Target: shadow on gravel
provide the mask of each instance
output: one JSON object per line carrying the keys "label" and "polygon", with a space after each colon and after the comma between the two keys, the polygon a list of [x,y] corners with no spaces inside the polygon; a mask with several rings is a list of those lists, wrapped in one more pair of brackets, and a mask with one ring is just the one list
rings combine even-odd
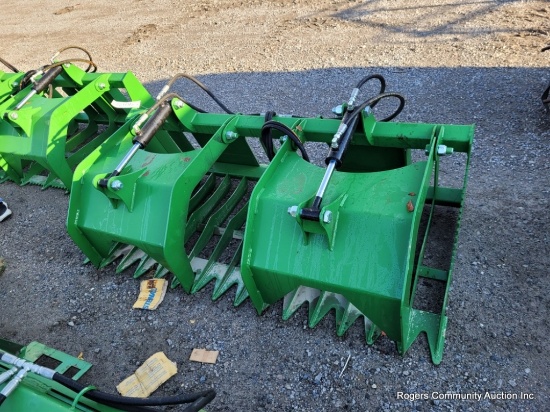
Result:
{"label": "shadow on gravel", "polygon": [[[410,68],[406,67],[392,68],[352,68],[342,67],[295,72],[275,73],[261,72],[202,75],[197,78],[208,87],[233,111],[243,113],[258,113],[272,110],[281,113],[310,116],[332,116],[331,108],[347,100],[352,89],[360,78],[368,74],[379,73],[387,78],[387,90],[403,94],[407,101],[406,108],[396,121],[415,122],[468,124],[473,123],[477,124],[476,143],[483,144],[488,138],[484,132],[490,131],[492,137],[501,136],[499,140],[503,145],[509,138],[515,147],[521,140],[533,140],[532,134],[542,135],[549,130],[550,114],[545,113],[540,97],[550,81],[550,69],[530,68]],[[222,111],[208,96],[191,83],[181,79],[172,89],[189,101],[208,111]],[[148,83],[146,87],[155,95],[168,80]],[[380,104],[377,112],[379,117],[384,116],[384,110],[392,110]],[[362,96],[375,93],[376,85],[370,90],[366,90]],[[541,61],[547,58],[541,53]]]}
{"label": "shadow on gravel", "polygon": [[[452,2],[427,1],[405,2],[401,1],[389,2],[378,0],[367,0],[354,5],[342,11],[332,14],[331,17],[350,22],[387,31],[388,33],[400,33],[409,35],[413,37],[418,37],[434,39],[442,35],[459,35],[463,37],[476,37],[490,33],[530,33],[530,29],[514,30],[503,28],[495,28],[487,27],[483,29],[477,27],[468,29],[467,24],[477,19],[482,20],[485,16],[498,11],[501,7],[515,3],[525,3],[519,0],[458,1]],[[406,12],[405,21],[392,21],[386,17]],[[447,16],[443,20],[441,16]]]}

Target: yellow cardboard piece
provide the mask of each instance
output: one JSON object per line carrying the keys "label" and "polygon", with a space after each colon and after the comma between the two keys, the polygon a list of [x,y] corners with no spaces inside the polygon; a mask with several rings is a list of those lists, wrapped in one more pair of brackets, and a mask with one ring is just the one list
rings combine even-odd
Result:
{"label": "yellow cardboard piece", "polygon": [[191,361],[214,364],[216,363],[219,352],[220,351],[210,351],[203,349],[198,349],[194,348],[192,352],[190,358]]}
{"label": "yellow cardboard piece", "polygon": [[149,358],[137,369],[135,373],[124,380],[116,387],[119,393],[124,396],[133,397],[146,398],[158,388],[161,384],[165,382],[171,377],[177,373],[177,365],[173,362],[169,360],[163,352],[157,352]]}
{"label": "yellow cardboard piece", "polygon": [[164,298],[167,288],[168,284],[167,280],[163,279],[147,279],[149,280],[142,281],[140,285],[140,293],[136,302],[134,303],[133,308],[138,309],[155,310],[160,304]]}

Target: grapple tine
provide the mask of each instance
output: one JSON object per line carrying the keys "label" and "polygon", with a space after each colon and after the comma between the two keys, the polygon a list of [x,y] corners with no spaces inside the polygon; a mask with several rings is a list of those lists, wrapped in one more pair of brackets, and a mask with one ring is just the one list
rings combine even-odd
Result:
{"label": "grapple tine", "polygon": [[159,264],[156,269],[154,274],[154,278],[163,278],[169,275],[169,273],[170,273],[168,269]]}
{"label": "grapple tine", "polygon": [[304,303],[308,302],[308,310],[310,313],[314,303],[319,297],[321,292],[317,289],[301,286],[296,289],[290,292],[284,296],[283,305],[283,311],[282,316],[283,320],[288,320]]}
{"label": "grapple tine", "polygon": [[239,242],[239,245],[232,258],[222,278],[215,285],[213,293],[213,299],[215,300],[234,285],[237,285],[237,289],[234,301],[234,306],[238,306],[247,297],[243,295],[244,285],[241,278],[238,266],[240,262],[242,253],[242,242]]}
{"label": "grapple tine", "polygon": [[150,257],[145,255],[141,260],[133,275],[134,278],[138,278],[142,276],[151,270],[157,263],[154,259]]}
{"label": "grapple tine", "polygon": [[120,273],[127,269],[134,264],[140,261],[146,257],[146,254],[138,248],[130,245],[125,245],[125,251],[122,255],[123,257],[118,264],[116,269],[116,273]]}
{"label": "grapple tine", "polygon": [[187,241],[196,230],[200,224],[204,222],[230,190],[230,180],[229,176],[225,176],[219,186],[207,200],[190,215],[185,230],[185,236],[184,240]]}
{"label": "grapple tine", "polygon": [[[337,320],[337,336],[343,336],[347,331],[359,317],[364,317],[361,313],[355,306],[348,302],[346,305],[344,310],[338,322]],[[369,323],[369,328],[372,323],[367,319],[365,319],[365,323]]]}

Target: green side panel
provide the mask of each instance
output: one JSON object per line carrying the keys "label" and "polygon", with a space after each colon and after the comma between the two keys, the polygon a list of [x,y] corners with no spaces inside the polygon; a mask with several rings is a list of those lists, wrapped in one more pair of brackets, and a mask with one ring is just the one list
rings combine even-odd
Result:
{"label": "green side panel", "polygon": [[277,170],[259,182],[255,192],[255,208],[249,212],[246,244],[251,245],[245,252],[250,272],[243,270],[244,284],[260,291],[261,300],[251,294],[257,308],[273,303],[301,285],[341,294],[394,340],[401,340],[400,323],[400,308],[405,286],[410,283],[408,268],[411,246],[411,229],[414,214],[406,210],[410,192],[420,193],[427,162],[417,163],[389,171],[369,173],[355,173],[335,172],[324,199],[328,204],[341,199],[336,219],[336,232],[331,251],[326,233],[306,233],[296,220],[288,214],[288,207],[313,197],[325,170],[307,163],[294,153],[289,153],[270,165]]}

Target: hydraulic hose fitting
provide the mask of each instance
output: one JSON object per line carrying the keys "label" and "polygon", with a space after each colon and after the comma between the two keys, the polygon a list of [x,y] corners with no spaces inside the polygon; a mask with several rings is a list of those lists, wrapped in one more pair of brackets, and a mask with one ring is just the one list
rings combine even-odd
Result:
{"label": "hydraulic hose fitting", "polygon": [[18,370],[19,369],[15,366],[1,374],[0,375],[0,384],[1,384],[11,378]]}
{"label": "hydraulic hose fitting", "polygon": [[356,87],[356,88],[353,89],[349,100],[347,106],[348,106],[347,110],[351,112],[354,108],[354,104],[360,90],[360,89]]}
{"label": "hydraulic hose fitting", "polygon": [[[35,95],[45,90],[63,70],[63,66],[55,66],[46,71],[42,77],[34,83],[32,87],[30,92],[17,104],[14,109],[16,111],[20,109],[24,105]],[[39,75],[41,70],[31,77],[32,79]]]}

